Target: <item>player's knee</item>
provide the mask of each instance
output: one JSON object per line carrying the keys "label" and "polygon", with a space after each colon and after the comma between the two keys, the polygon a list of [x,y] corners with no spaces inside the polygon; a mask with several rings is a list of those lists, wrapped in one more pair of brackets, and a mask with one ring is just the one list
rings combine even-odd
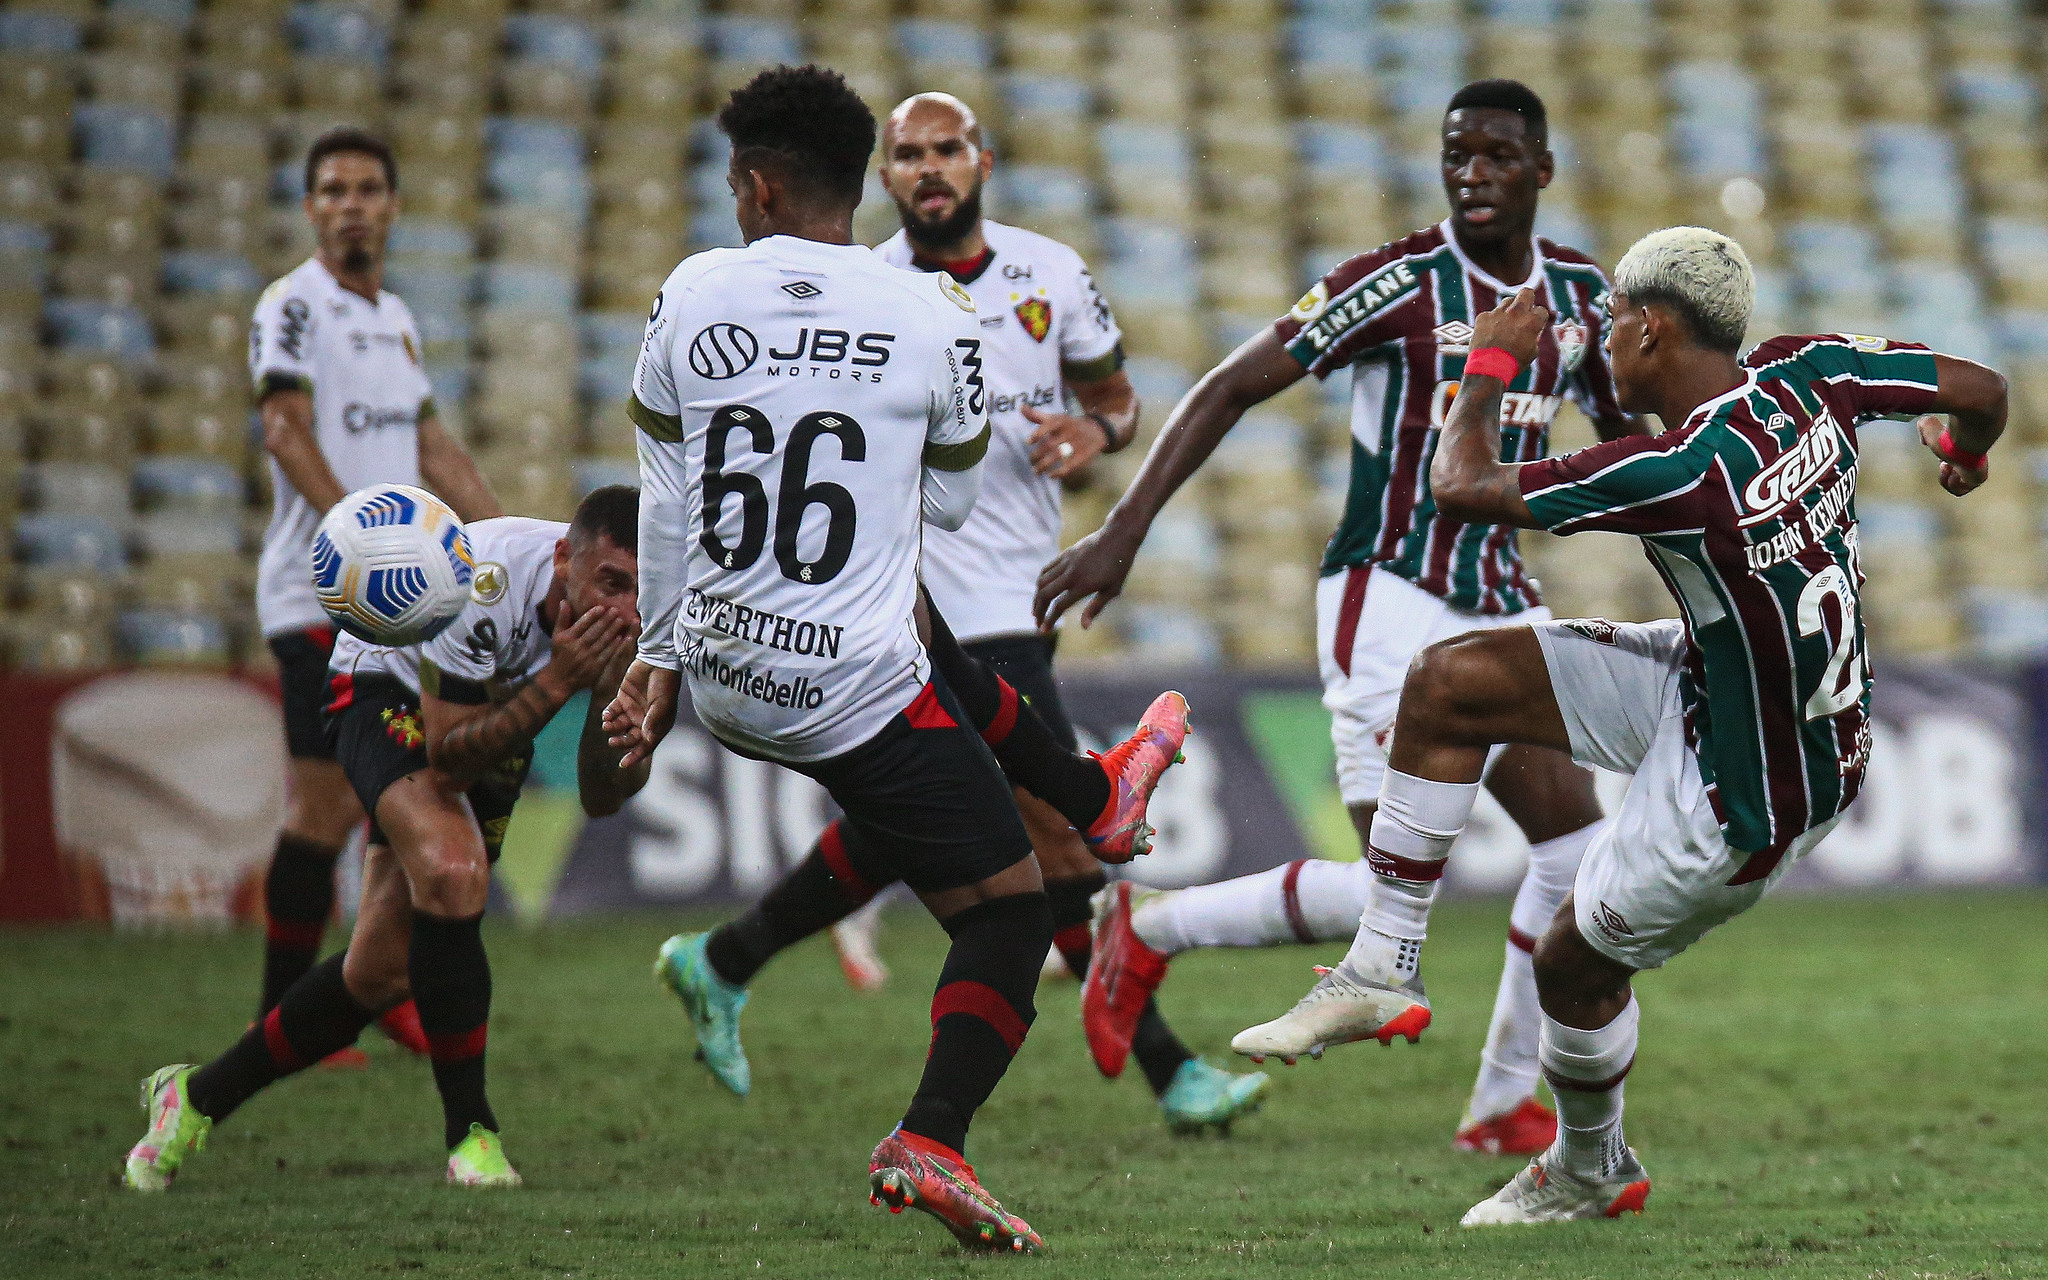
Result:
{"label": "player's knee", "polygon": [[457,917],[473,915],[482,909],[488,894],[489,864],[480,847],[467,841],[433,840],[424,844],[414,862],[412,885],[413,904],[418,909],[434,915]]}
{"label": "player's knee", "polygon": [[1561,999],[1572,1002],[1596,1001],[1607,998],[1628,985],[1629,972],[1593,949],[1580,935],[1568,900],[1551,927],[1538,941],[1532,955],[1532,965],[1539,993],[1547,999]]}
{"label": "player's knee", "polygon": [[1461,740],[1466,726],[1481,708],[1477,705],[1484,692],[1475,679],[1482,671],[1467,637],[1459,637],[1431,644],[1415,656],[1406,675],[1401,698],[1402,719],[1424,727],[1429,732],[1447,741]]}
{"label": "player's knee", "polygon": [[352,945],[343,960],[343,980],[351,996],[365,1008],[381,1011],[397,1005],[410,997],[406,950],[402,948],[381,948]]}

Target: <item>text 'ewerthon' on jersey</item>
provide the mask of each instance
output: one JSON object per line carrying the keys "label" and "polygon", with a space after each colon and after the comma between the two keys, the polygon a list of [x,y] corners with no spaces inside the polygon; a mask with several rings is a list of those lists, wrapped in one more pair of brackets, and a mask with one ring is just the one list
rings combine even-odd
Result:
{"label": "text 'ewerthon' on jersey", "polygon": [[635,371],[631,412],[638,429],[642,477],[642,657],[686,672],[696,713],[725,741],[770,758],[806,763],[840,754],[872,736],[911,701],[930,674],[912,623],[921,541],[920,501],[925,467],[958,472],[978,465],[989,444],[983,341],[970,296],[950,279],[898,271],[864,248],[773,235],[746,247],[695,254],[671,273],[654,305]]}

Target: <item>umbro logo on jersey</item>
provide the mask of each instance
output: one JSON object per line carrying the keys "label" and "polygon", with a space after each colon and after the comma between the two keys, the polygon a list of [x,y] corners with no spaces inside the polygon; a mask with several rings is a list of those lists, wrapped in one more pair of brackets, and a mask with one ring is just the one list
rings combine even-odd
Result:
{"label": "umbro logo on jersey", "polygon": [[820,288],[806,280],[796,280],[780,285],[781,290],[796,301],[806,301],[819,296],[823,292]]}
{"label": "umbro logo on jersey", "polygon": [[692,339],[688,355],[690,367],[698,376],[713,380],[724,380],[738,376],[752,366],[759,353],[759,342],[749,330],[736,324],[721,322],[707,326]]}
{"label": "umbro logo on jersey", "polygon": [[1473,329],[1468,323],[1454,320],[1435,327],[1433,332],[1438,344],[1439,352],[1445,355],[1468,355]]}

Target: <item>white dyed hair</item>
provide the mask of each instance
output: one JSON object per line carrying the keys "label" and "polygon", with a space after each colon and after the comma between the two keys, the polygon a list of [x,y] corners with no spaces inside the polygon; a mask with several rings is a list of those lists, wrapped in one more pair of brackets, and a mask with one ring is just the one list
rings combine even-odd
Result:
{"label": "white dyed hair", "polygon": [[1738,351],[1755,305],[1755,280],[1749,260],[1738,242],[1714,230],[1693,226],[1679,226],[1656,231],[1638,240],[1615,266],[1612,289],[1636,305],[1661,302],[1679,313],[1701,344],[1718,350]]}

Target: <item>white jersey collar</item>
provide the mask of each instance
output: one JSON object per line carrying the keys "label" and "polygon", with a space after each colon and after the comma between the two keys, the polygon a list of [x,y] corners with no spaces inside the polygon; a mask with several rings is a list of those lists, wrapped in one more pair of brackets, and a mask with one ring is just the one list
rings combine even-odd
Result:
{"label": "white jersey collar", "polygon": [[1511,285],[1502,282],[1476,265],[1466,254],[1458,240],[1450,219],[1446,218],[1438,224],[1438,228],[1457,260],[1465,271],[1504,297],[1513,295],[1525,288],[1542,288],[1545,259],[1537,237],[1531,233],[1532,266],[1528,276],[1521,284]]}
{"label": "white jersey collar", "polygon": [[319,274],[326,284],[330,292],[337,295],[344,295],[348,298],[371,305],[374,309],[378,309],[382,299],[389,292],[380,287],[377,299],[368,299],[343,285],[316,253],[306,260]]}

